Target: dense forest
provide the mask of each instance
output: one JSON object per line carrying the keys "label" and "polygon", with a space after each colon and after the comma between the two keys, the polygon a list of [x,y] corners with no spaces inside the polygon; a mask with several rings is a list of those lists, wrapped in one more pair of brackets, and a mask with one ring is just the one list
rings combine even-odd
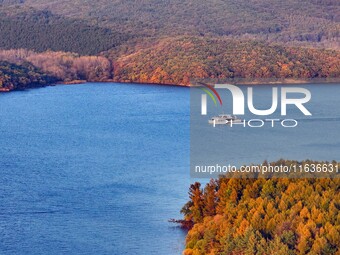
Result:
{"label": "dense forest", "polygon": [[47,75],[40,71],[35,67],[31,64],[27,63],[21,64],[23,65],[18,65],[2,61],[0,61],[0,91],[6,91],[20,89],[24,89],[34,87],[38,87],[45,86],[51,83],[58,81],[58,79],[52,76]]}
{"label": "dense forest", "polygon": [[113,32],[124,33],[128,32],[134,35],[143,36],[176,36],[180,35],[207,36],[232,36],[267,40],[271,42],[276,42],[312,45],[319,45],[323,47],[339,47],[339,20],[340,3],[336,0],[292,0],[288,1],[274,0],[270,1],[264,0],[137,0],[120,0],[74,1],[62,0],[58,1],[34,0],[5,0],[2,8],[16,6],[24,9],[33,8],[40,10],[47,10],[64,17],[81,20],[103,27],[110,28]]}
{"label": "dense forest", "polygon": [[[48,76],[53,76],[65,82],[76,80],[99,81],[134,82],[165,84],[189,85],[192,80],[208,78],[216,79],[237,78],[278,78],[295,79],[340,77],[340,21],[339,17],[340,5],[338,0],[300,0],[282,1],[248,0],[149,0],[134,1],[110,0],[87,1],[0,0],[0,60],[20,65],[26,61]],[[24,53],[19,60],[11,50],[18,50]]]}
{"label": "dense forest", "polygon": [[200,79],[207,78],[222,79],[238,77],[245,78],[315,78],[340,77],[340,52],[338,51],[291,47],[285,47],[278,45],[270,45],[267,43],[257,41],[216,38],[194,37],[180,37],[170,39],[166,38],[143,46],[137,45],[136,49],[124,54],[113,51],[108,53],[109,58],[115,59],[117,55],[118,57],[115,62],[114,77],[115,81],[143,82],[190,85],[190,79]]}
{"label": "dense forest", "polygon": [[[271,254],[283,255],[296,254],[340,254],[340,180],[336,178],[311,179],[261,178],[255,179],[227,178],[222,176],[217,180],[212,180],[203,188],[200,183],[192,184],[189,191],[189,201],[182,209],[186,222],[190,222],[193,226],[187,235],[185,255],[214,254],[256,255]],[[274,163],[280,165],[286,161],[281,160]]]}
{"label": "dense forest", "polygon": [[278,78],[294,79],[327,78],[340,77],[340,52],[333,50],[326,50],[296,47],[288,47],[255,41],[230,39],[210,39],[202,37],[178,37],[170,39],[151,40],[135,43],[128,47],[123,45],[113,50],[104,52],[99,56],[88,56],[70,52],[54,51],[37,52],[23,49],[9,50],[0,50],[0,60],[20,65],[27,62],[48,76],[54,77],[65,82],[70,82],[78,80],[87,81],[106,81],[190,85],[194,79],[209,79],[246,78],[255,79]]}
{"label": "dense forest", "polygon": [[118,32],[114,32],[109,29],[91,25],[79,20],[67,19],[54,15],[49,11],[39,11],[31,10],[23,12],[16,10],[15,14],[2,11],[0,7],[0,48],[9,49],[26,48],[41,52],[47,50],[76,52],[85,55],[92,55],[112,48],[124,42],[130,38],[127,34],[123,34]]}

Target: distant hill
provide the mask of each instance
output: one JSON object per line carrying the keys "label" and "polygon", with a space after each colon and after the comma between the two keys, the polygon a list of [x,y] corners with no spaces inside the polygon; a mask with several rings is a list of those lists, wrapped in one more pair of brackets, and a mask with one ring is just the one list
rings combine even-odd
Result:
{"label": "distant hill", "polygon": [[40,11],[29,9],[16,9],[12,12],[9,11],[14,9],[0,10],[0,48],[7,49],[12,49],[25,48],[40,51],[52,50],[55,51],[65,51],[76,52],[83,55],[94,54],[113,48],[127,41],[130,37],[129,35],[113,31],[109,29],[88,24],[87,22],[66,18],[53,14],[49,11]]}
{"label": "distant hill", "polygon": [[[20,69],[20,71],[29,75],[34,71],[42,75],[56,77],[63,82],[70,82],[79,80],[96,81],[110,81],[183,85],[189,85],[194,79],[213,79],[224,80],[230,78],[249,78],[253,79],[282,78],[290,80],[296,80],[314,78],[340,78],[340,51],[294,47],[287,47],[279,45],[271,45],[267,43],[257,41],[222,38],[190,37],[180,37],[144,40],[120,46],[101,54],[103,56],[84,56],[74,53],[46,51],[41,53],[25,50],[0,50],[0,61],[6,61],[17,64],[13,69],[19,69],[23,64],[30,68]],[[21,87],[15,86],[10,89],[29,87],[32,84],[25,81]],[[16,72],[9,72],[9,76],[16,76]]]}
{"label": "distant hill", "polygon": [[195,37],[180,37],[176,38],[166,38],[143,45],[136,45],[134,49],[126,52],[122,50],[118,52],[112,51],[107,54],[115,61],[114,76],[116,81],[145,82],[188,85],[191,79],[200,79],[207,78],[222,79],[239,77],[244,78],[323,78],[340,77],[340,52],[336,51],[293,47],[286,47],[255,41],[217,38]]}
{"label": "distant hill", "polygon": [[[191,79],[216,78],[220,79],[240,77],[253,78],[319,78],[340,77],[340,15],[340,2],[336,0],[291,0],[287,1],[273,0],[121,0],[74,1],[19,0],[0,0],[0,49],[25,49],[43,53],[38,56],[46,60],[31,63],[48,74],[55,75],[64,81],[73,79],[108,80],[134,82],[188,85]],[[90,59],[95,60],[89,55],[106,57],[104,72],[93,69],[93,62],[89,63],[84,74],[79,63]],[[75,62],[77,67],[71,70],[72,64],[63,61],[63,57],[53,62],[54,51],[59,56],[88,56]]]}
{"label": "distant hill", "polygon": [[48,10],[55,14],[74,19],[85,20],[95,25],[109,27],[112,31],[122,33],[126,32],[141,36],[178,35],[232,36],[267,40],[271,42],[277,42],[319,46],[324,47],[339,47],[340,27],[340,2],[336,0],[292,0],[288,1],[274,0],[269,1],[265,0],[108,0],[86,1],[76,0],[72,1],[64,0],[55,1],[41,0],[4,0],[3,7],[18,5],[24,8],[32,7],[39,10]]}

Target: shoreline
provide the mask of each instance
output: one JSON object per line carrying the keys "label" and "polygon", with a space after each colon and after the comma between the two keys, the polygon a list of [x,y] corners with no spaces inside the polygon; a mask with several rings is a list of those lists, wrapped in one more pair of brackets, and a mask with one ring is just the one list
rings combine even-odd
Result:
{"label": "shoreline", "polygon": [[[173,84],[165,83],[154,83],[142,82],[144,83],[139,82],[117,81],[112,80],[100,81],[73,80],[73,81],[60,82],[34,87],[30,87],[23,89],[18,89],[0,88],[0,93],[6,93],[16,91],[20,91],[30,89],[40,88],[45,87],[62,85],[63,86],[73,85],[77,85],[89,83],[113,83],[124,84],[145,85],[166,86],[183,87],[188,88],[192,87],[196,87],[196,85]],[[259,81],[261,80],[249,81],[231,81],[230,83],[240,86],[244,86],[249,85],[255,86],[264,85],[262,86],[271,85],[280,85],[278,84],[287,85],[298,85],[296,84],[305,85],[311,85],[321,83],[330,84],[334,84],[340,83],[340,79],[334,78],[329,79],[325,78],[323,80],[317,79],[314,81],[310,79],[309,80],[303,79],[294,79],[272,80],[265,81],[265,80]],[[210,83],[212,82],[207,82]]]}

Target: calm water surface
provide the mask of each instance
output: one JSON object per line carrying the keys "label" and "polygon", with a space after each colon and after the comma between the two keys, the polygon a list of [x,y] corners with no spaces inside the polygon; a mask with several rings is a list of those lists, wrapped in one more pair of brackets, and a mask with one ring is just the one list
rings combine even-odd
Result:
{"label": "calm water surface", "polygon": [[[0,245],[0,254],[147,254],[171,255],[181,254],[186,233],[166,221],[171,218],[180,218],[179,210],[186,201],[189,184],[196,180],[190,179],[189,166],[189,90],[185,88],[161,86],[122,84],[87,84],[83,85],[50,87],[5,94],[0,94]],[[202,134],[216,133],[217,139],[231,143],[227,155],[231,163],[259,163],[266,159],[275,161],[281,157],[295,159],[339,159],[340,141],[338,134],[340,127],[340,86],[319,85],[310,87],[313,97],[309,106],[314,116],[310,118],[304,118],[293,112],[292,117],[301,118],[299,128],[288,130],[282,128],[246,129],[234,129],[227,132],[221,127],[215,129],[204,124]],[[271,86],[258,88],[260,106],[266,107],[265,98],[270,94]]]}
{"label": "calm water surface", "polygon": [[0,94],[0,169],[0,254],[162,254],[166,255],[180,254],[183,248],[185,233],[166,221],[171,218],[180,218],[179,210],[186,201],[189,182],[189,94],[187,88],[114,84],[87,84],[77,86],[60,86],[43,88],[5,94]]}

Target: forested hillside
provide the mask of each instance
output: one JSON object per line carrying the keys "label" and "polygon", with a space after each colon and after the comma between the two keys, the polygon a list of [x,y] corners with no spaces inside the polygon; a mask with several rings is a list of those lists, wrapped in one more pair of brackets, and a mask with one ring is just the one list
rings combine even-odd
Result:
{"label": "forested hillside", "polygon": [[340,53],[336,51],[270,45],[256,41],[223,39],[210,39],[199,37],[180,37],[171,39],[164,39],[157,41],[152,41],[142,45],[137,44],[127,48],[122,46],[113,51],[109,51],[99,56],[82,56],[76,53],[47,51],[40,53],[23,49],[13,50],[0,50],[0,61],[6,61],[20,65],[24,63],[28,63],[47,75],[55,77],[62,81],[71,82],[76,80],[95,81],[108,81],[166,84],[190,85],[193,79],[201,79],[254,78],[258,79],[273,78],[299,79],[340,77]]}
{"label": "forested hillside", "polygon": [[[327,178],[321,179],[286,179],[282,178],[274,179],[230,179],[222,177],[217,180],[211,180],[204,188],[198,183],[192,184],[189,191],[190,200],[182,209],[186,221],[190,221],[194,224],[187,237],[185,255],[215,254],[252,255],[274,254],[279,255],[308,254],[312,255],[321,254],[339,254],[340,242],[340,180]],[[278,165],[285,163],[281,160]]]}
{"label": "forested hillside", "polygon": [[[339,19],[340,2],[336,0],[292,0],[288,1],[274,0],[270,1],[264,0],[125,0],[71,1],[65,0],[57,1],[35,0],[24,0],[20,5],[24,7],[32,7],[42,10],[46,9],[63,16],[84,20],[100,26],[105,26],[119,32],[131,31],[135,35],[184,35],[182,34],[213,36],[238,36],[270,40],[268,41],[303,43],[311,45],[316,44],[333,47],[339,42],[340,17]],[[19,1],[7,1],[7,5],[12,2],[18,4]]]}
{"label": "forested hillside", "polygon": [[13,50],[0,50],[0,61],[6,61],[20,65],[27,62],[43,72],[47,75],[55,77],[64,82],[70,82],[78,80],[93,81],[108,81],[166,84],[189,85],[195,79],[202,79],[253,78],[257,79],[274,78],[299,79],[340,77],[340,53],[336,51],[278,46],[248,40],[210,39],[199,37],[180,37],[176,38],[151,41],[142,45],[137,44],[127,48],[122,46],[113,51],[109,51],[99,56],[82,56],[76,53],[47,51],[42,53],[23,49]]}
{"label": "forested hillside", "polygon": [[245,78],[291,78],[295,79],[304,78],[315,78],[340,77],[340,52],[292,47],[284,47],[277,45],[271,45],[261,42],[244,40],[221,39],[198,37],[179,37],[181,38],[164,39],[146,46],[137,46],[134,50],[123,53],[110,52],[112,59],[116,59],[115,63],[114,76],[116,81],[143,82],[190,85],[190,79],[214,78],[221,79],[240,77]]}
{"label": "forested hillside", "polygon": [[0,10],[0,48],[7,49],[13,49],[24,48],[39,51],[53,50],[54,51],[65,51],[76,52],[83,55],[96,54],[108,50],[126,42],[130,37],[129,35],[113,31],[107,28],[98,27],[79,20],[64,18],[57,15],[53,15],[50,11],[23,10],[10,8],[5,10]]}
{"label": "forested hillside", "polygon": [[[284,1],[274,0],[269,2],[265,0],[138,0],[58,1],[34,0],[0,0],[0,49],[17,49],[32,50],[36,52],[26,60],[45,73],[59,78],[64,81],[81,80],[96,81],[113,80],[119,82],[135,82],[188,85],[192,79],[211,78],[219,79],[230,78],[287,78],[292,79],[340,77],[340,21],[339,16],[340,2],[336,0],[296,0]],[[4,57],[8,52],[0,59],[19,64],[16,59]],[[86,58],[78,59],[81,55]],[[99,67],[94,67],[97,62]]]}

